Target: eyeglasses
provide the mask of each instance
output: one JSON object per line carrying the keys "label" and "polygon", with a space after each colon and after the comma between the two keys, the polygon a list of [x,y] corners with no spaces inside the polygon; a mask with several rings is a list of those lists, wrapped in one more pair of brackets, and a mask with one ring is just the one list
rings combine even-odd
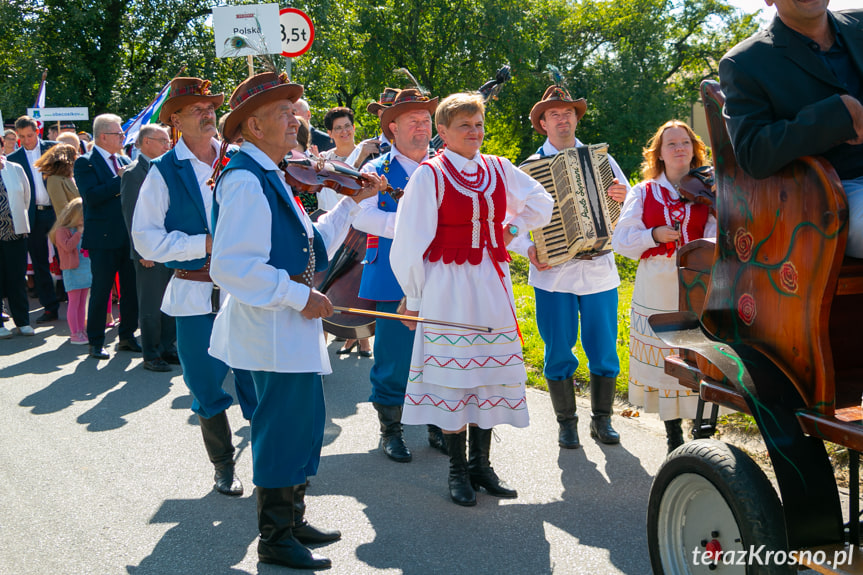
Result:
{"label": "eyeglasses", "polygon": [[353,130],[354,128],[353,124],[346,124],[348,125],[338,126],[334,127],[332,131],[336,133]]}
{"label": "eyeglasses", "polygon": [[194,106],[188,109],[188,114],[191,115],[198,116],[211,113],[215,114],[215,108],[212,104],[208,106]]}
{"label": "eyeglasses", "polygon": [[164,138],[156,138],[144,136],[145,139],[147,139],[155,141],[163,145],[169,145],[170,143],[170,139]]}

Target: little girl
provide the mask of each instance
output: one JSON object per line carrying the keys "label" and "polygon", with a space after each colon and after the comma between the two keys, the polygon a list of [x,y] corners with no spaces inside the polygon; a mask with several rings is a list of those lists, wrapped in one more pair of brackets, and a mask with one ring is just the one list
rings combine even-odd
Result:
{"label": "little girl", "polygon": [[68,297],[67,319],[70,330],[70,343],[74,345],[84,345],[88,343],[85,328],[85,307],[92,278],[89,258],[86,250],[80,248],[83,226],[83,204],[81,198],[75,198],[66,205],[49,234],[50,239],[57,247],[63,279]]}

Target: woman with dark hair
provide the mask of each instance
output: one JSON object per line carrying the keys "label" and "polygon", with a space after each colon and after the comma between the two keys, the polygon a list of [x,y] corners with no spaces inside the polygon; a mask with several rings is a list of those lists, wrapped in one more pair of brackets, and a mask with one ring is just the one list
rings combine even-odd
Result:
{"label": "woman with dark hair", "polygon": [[699,394],[679,385],[678,380],[664,373],[664,357],[674,352],[656,344],[660,342],[646,320],[651,314],[678,311],[678,283],[676,259],[677,249],[684,244],[699,238],[716,236],[716,222],[706,206],[685,201],[678,190],[682,178],[693,168],[708,165],[706,146],[687,124],[676,119],[662,125],[644,148],[642,170],[644,180],[632,188],[625,201],[622,213],[613,235],[612,245],[615,252],[639,262],[631,305],[629,400],[649,412],[657,412],[665,423],[669,453],[684,442],[680,418],[695,418]]}
{"label": "woman with dark hair", "polygon": [[321,157],[329,160],[336,160],[345,162],[356,147],[355,142],[354,115],[353,111],[349,108],[343,107],[334,107],[327,112],[324,118],[324,122],[327,133],[333,140],[336,147],[321,153]]}

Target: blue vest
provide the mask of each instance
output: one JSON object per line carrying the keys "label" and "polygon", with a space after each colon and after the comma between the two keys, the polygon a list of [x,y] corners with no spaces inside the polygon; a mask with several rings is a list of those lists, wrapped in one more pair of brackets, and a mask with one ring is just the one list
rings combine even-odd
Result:
{"label": "blue vest", "polygon": [[[390,263],[390,252],[393,239],[377,237],[378,244],[376,248],[367,247],[359,293],[360,298],[376,301],[400,301],[404,294],[392,271]],[[404,188],[407,184],[409,177],[398,161],[393,159],[390,151],[370,162],[379,175],[385,175],[392,188]],[[397,203],[389,194],[379,192],[377,198],[377,209],[386,212],[397,212]]]}
{"label": "blue vest", "polygon": [[[172,149],[158,158],[151,161],[151,165],[156,167],[166,183],[170,198],[169,207],[165,217],[165,228],[167,232],[179,231],[189,235],[197,235],[210,234],[208,220],[196,174],[190,160],[178,160],[175,149]],[[193,260],[163,262],[167,267],[179,269],[194,270],[201,268],[206,262],[206,257]]]}
{"label": "blue vest", "polygon": [[[240,150],[231,159],[220,175],[217,187],[224,175],[237,168],[251,172],[259,180],[272,214],[270,258],[267,263],[276,268],[284,270],[290,275],[298,275],[304,272],[309,262],[308,239],[305,228],[295,211],[296,201],[286,190],[279,180],[281,172],[266,170],[246,153]],[[313,244],[316,260],[315,272],[322,271],[329,267],[326,248],[323,239],[315,228]],[[214,197],[213,210],[213,229],[218,218],[219,207]],[[255,221],[248,224],[255,225]]]}

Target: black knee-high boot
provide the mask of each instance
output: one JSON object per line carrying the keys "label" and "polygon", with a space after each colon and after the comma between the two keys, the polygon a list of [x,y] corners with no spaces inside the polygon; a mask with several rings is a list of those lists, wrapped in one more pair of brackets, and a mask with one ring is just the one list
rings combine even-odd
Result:
{"label": "black knee-high boot", "polygon": [[618,444],[621,436],[611,427],[611,418],[616,378],[600,376],[590,373],[590,389],[592,409],[592,418],[590,426],[590,435],[605,444]]}
{"label": "black knee-high boot", "polygon": [[435,425],[429,424],[427,425],[428,437],[428,442],[431,447],[439,451],[445,455],[448,455],[446,445],[441,428]]}
{"label": "black knee-high boot", "polygon": [[200,416],[199,420],[205,446],[211,461],[215,469],[214,481],[216,490],[221,493],[232,496],[242,495],[243,487],[239,479],[235,476],[234,451],[230,427],[226,412],[224,411],[208,419]]}
{"label": "black knee-high boot", "polygon": [[256,486],[258,520],[260,535],[258,543],[258,557],[261,562],[277,564],[300,569],[323,569],[331,566],[331,561],[327,558],[316,555],[296,539],[293,533],[294,525],[294,496],[295,486],[280,488],[264,488]]}
{"label": "black knee-high boot", "polygon": [[573,449],[580,447],[577,428],[578,417],[576,410],[575,391],[572,378],[562,380],[547,380],[550,397],[559,427],[559,445],[564,448]]}
{"label": "black knee-high boot", "polygon": [[304,500],[307,486],[306,483],[294,486],[293,505],[294,510],[293,525],[293,535],[300,542],[304,544],[313,544],[326,543],[338,540],[341,536],[340,531],[317,528],[308,523],[304,518],[306,506]]}
{"label": "black knee-high boot", "polygon": [[678,417],[677,419],[667,420],[664,422],[666,430],[668,453],[670,453],[680,446],[684,444],[684,438],[682,428],[682,420]]}
{"label": "black knee-high boot", "polygon": [[377,403],[372,403],[378,413],[381,433],[381,445],[384,452],[390,459],[399,462],[410,462],[412,459],[412,455],[405,442],[401,420],[403,406],[399,405],[394,406],[384,405]]}
{"label": "black knee-high boot", "polygon": [[458,433],[444,435],[450,460],[448,482],[451,498],[456,504],[464,506],[476,506],[476,496],[468,473],[466,455],[466,445],[467,433],[463,431]]}
{"label": "black knee-high boot", "polygon": [[470,427],[469,451],[470,455],[468,466],[471,485],[475,490],[482,486],[490,495],[505,498],[517,498],[517,491],[500,479],[490,465],[490,446],[492,433],[492,429],[482,429],[478,427]]}

